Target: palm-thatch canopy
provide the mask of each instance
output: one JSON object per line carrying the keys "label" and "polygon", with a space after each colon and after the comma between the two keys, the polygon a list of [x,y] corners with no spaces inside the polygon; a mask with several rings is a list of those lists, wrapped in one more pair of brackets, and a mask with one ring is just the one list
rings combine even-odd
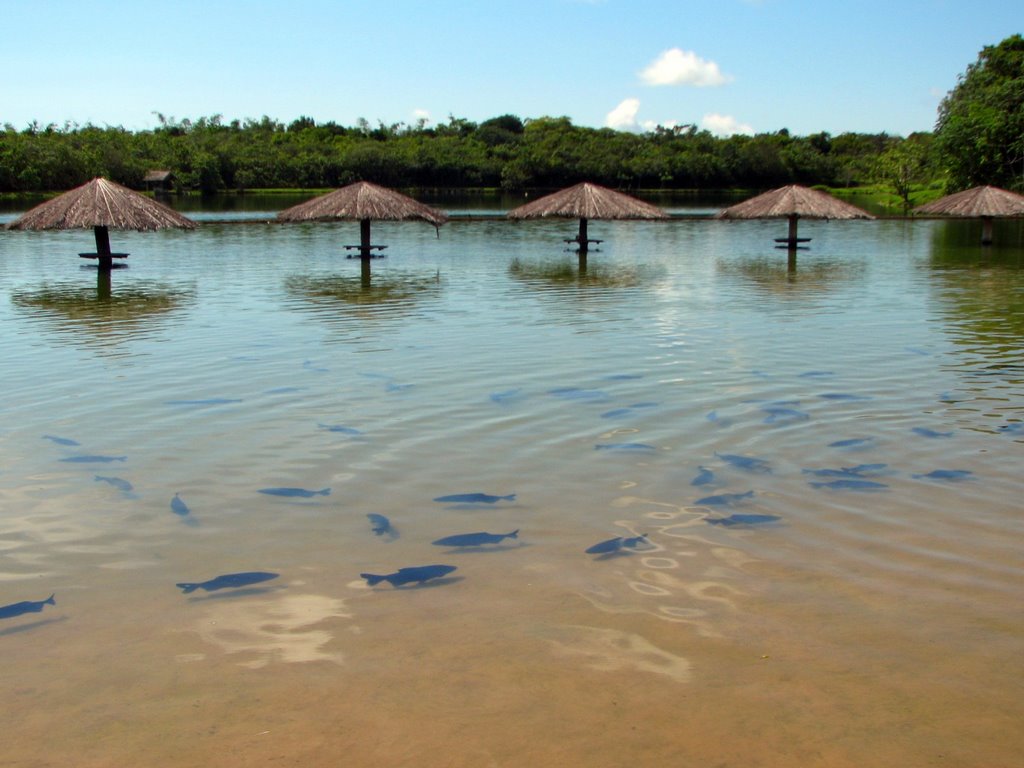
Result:
{"label": "palm-thatch canopy", "polygon": [[506,214],[509,218],[516,219],[543,218],[547,217],[578,218],[580,222],[579,235],[575,238],[566,242],[577,242],[581,253],[585,253],[590,242],[601,242],[587,238],[587,222],[591,219],[667,219],[669,215],[656,206],[620,192],[588,182],[583,182],[576,185],[545,196],[513,209]]}
{"label": "palm-thatch canopy", "polygon": [[1000,218],[1024,216],[1024,196],[1007,190],[991,186],[980,186],[946,196],[914,209],[915,214],[933,215],[970,218],[980,218],[982,222],[982,245],[992,244],[993,218]]}
{"label": "palm-thatch canopy", "polygon": [[799,242],[806,242],[809,238],[797,238],[797,222],[799,218],[830,219],[871,219],[876,218],[866,211],[826,193],[798,185],[790,185],[771,190],[720,211],[714,218],[728,219],[788,218],[789,222],[789,235],[785,238],[777,238],[777,242],[785,243],[792,248]]}
{"label": "palm-thatch canopy", "polygon": [[397,221],[415,219],[423,220],[437,227],[445,223],[448,218],[446,214],[400,193],[363,180],[344,187],[279,212],[277,216],[279,221],[293,222],[300,221],[362,220],[382,220]]}
{"label": "palm-thatch canopy", "polygon": [[9,229],[48,230],[103,227],[120,230],[151,231],[166,228],[196,228],[196,223],[163,204],[104,178],[96,178],[89,182],[62,194],[33,208],[8,225]]}
{"label": "palm-thatch canopy", "polygon": [[445,213],[417,201],[406,195],[362,180],[279,212],[276,219],[282,222],[358,220],[361,225],[361,241],[359,246],[345,246],[349,248],[358,248],[360,257],[365,260],[369,259],[373,250],[381,250],[387,246],[370,244],[370,220],[402,221],[407,220],[422,220],[439,227],[449,219]]}
{"label": "palm-thatch canopy", "polygon": [[930,203],[915,208],[913,213],[974,218],[989,217],[1007,217],[1024,216],[1024,196],[994,186],[979,186],[964,191],[948,195]]}
{"label": "palm-thatch canopy", "polygon": [[127,188],[103,178],[97,178],[62,194],[31,209],[6,227],[10,230],[52,230],[84,228],[93,228],[96,244],[96,252],[79,254],[84,258],[96,259],[101,272],[110,272],[113,258],[126,258],[128,253],[111,253],[108,229],[146,231],[168,228],[194,229],[198,224],[169,207]]}

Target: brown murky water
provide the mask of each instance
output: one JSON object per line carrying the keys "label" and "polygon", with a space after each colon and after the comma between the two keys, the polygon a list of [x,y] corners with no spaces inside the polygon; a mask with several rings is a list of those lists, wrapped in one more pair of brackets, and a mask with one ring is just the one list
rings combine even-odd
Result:
{"label": "brown murky water", "polygon": [[[559,249],[564,225],[457,220],[440,231],[405,224],[379,228],[392,256],[374,264],[369,286],[337,251],[351,234],[344,226],[207,225],[193,233],[122,235],[133,265],[114,274],[108,298],[75,263],[77,234],[9,233],[1,239],[0,290],[5,395],[0,408],[0,606],[55,595],[56,606],[0,621],[3,766],[415,765],[420,766],[1018,766],[1024,749],[1024,529],[1020,470],[1024,441],[1024,284],[1019,245],[975,248],[973,224],[881,221],[806,225],[812,243],[793,271],[771,246],[773,223],[602,223],[603,250],[581,267]],[[449,576],[416,588],[369,587],[358,574],[432,563],[457,566]],[[184,594],[174,585],[244,571],[273,571],[278,578],[248,587]],[[518,530],[517,538],[464,551],[430,544],[443,535]],[[599,540],[644,534],[649,544],[607,557],[583,552]],[[435,502],[439,496],[467,491],[516,496],[489,505]],[[332,490],[329,496],[283,498],[257,493],[268,485]],[[395,535],[374,536],[366,514],[388,516]],[[997,230],[997,242],[1021,243],[1020,226]],[[183,518],[169,509],[176,492],[192,510]],[[125,458],[108,462],[62,461],[88,455]],[[96,476],[128,481],[126,491]]]}

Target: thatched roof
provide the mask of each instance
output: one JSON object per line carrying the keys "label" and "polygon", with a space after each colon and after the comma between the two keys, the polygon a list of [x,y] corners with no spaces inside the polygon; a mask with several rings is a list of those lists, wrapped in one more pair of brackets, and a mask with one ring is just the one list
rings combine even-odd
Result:
{"label": "thatched roof", "polygon": [[196,228],[196,223],[165,205],[106,179],[98,178],[62,194],[33,208],[8,225],[8,229],[67,229],[101,227],[123,230],[149,231],[166,228]]}
{"label": "thatched roof", "polygon": [[625,194],[591,183],[583,182],[518,207],[508,212],[507,217],[515,219],[554,217],[592,219],[663,219],[669,216],[660,208]]}
{"label": "thatched roof", "polygon": [[1024,196],[992,186],[980,186],[943,197],[933,202],[914,209],[914,213],[976,218],[983,217],[1003,217],[1024,216]]}
{"label": "thatched roof", "polygon": [[172,171],[168,170],[150,170],[144,176],[143,181],[147,183],[152,182],[166,182],[172,179],[174,175]]}
{"label": "thatched roof", "polygon": [[279,212],[276,217],[280,221],[372,220],[398,220],[421,219],[438,227],[447,221],[447,215],[443,212],[426,205],[398,192],[367,182],[357,182]]}
{"label": "thatched roof", "polygon": [[797,185],[791,185],[769,191],[727,208],[716,214],[715,218],[733,219],[780,218],[798,217],[803,218],[832,219],[874,219],[871,214],[853,205],[840,200],[826,193]]}

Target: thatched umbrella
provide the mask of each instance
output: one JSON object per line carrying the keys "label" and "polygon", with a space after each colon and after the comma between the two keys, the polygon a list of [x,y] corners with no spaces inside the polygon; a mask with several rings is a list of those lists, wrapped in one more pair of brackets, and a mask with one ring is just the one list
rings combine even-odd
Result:
{"label": "thatched umbrella", "polygon": [[344,246],[348,249],[358,249],[358,254],[363,262],[364,275],[368,269],[368,263],[374,250],[380,251],[388,246],[370,244],[370,220],[384,220],[395,221],[416,219],[425,221],[438,227],[448,220],[446,214],[400,193],[371,183],[363,181],[354,183],[279,212],[276,217],[281,222],[356,220],[360,222],[360,244]]}
{"label": "thatched umbrella", "polygon": [[589,244],[602,242],[588,238],[588,219],[669,219],[668,214],[655,206],[625,194],[592,183],[584,182],[545,196],[509,211],[506,216],[513,219],[555,217],[580,219],[577,237],[565,241],[577,243],[581,257],[587,253]]}
{"label": "thatched umbrella", "polygon": [[93,228],[96,242],[96,252],[79,254],[84,258],[96,258],[100,272],[109,273],[113,265],[113,258],[126,258],[128,253],[111,253],[108,229],[149,231],[172,227],[190,229],[197,227],[196,223],[165,205],[104,178],[96,178],[89,182],[62,194],[33,208],[8,225],[7,229],[26,230]]}
{"label": "thatched umbrella", "polygon": [[797,185],[791,185],[766,192],[720,211],[714,218],[733,219],[786,218],[789,222],[788,237],[775,240],[791,249],[795,249],[800,242],[807,242],[810,238],[797,238],[797,223],[800,218],[831,219],[874,219],[872,215],[858,207],[840,200],[829,194]]}
{"label": "thatched umbrella", "polygon": [[914,209],[914,213],[919,214],[949,216],[971,218],[980,218],[982,222],[982,245],[992,244],[993,217],[1013,217],[1024,216],[1024,196],[994,186],[979,186],[967,190],[949,195]]}

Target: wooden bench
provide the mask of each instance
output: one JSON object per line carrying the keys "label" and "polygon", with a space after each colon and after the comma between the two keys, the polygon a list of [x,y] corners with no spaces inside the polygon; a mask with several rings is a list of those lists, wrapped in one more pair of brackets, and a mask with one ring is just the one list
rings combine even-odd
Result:
{"label": "wooden bench", "polygon": [[[129,254],[127,253],[111,253],[102,255],[114,259],[128,258]],[[96,253],[79,253],[80,258],[97,259],[101,258],[101,255]]]}

